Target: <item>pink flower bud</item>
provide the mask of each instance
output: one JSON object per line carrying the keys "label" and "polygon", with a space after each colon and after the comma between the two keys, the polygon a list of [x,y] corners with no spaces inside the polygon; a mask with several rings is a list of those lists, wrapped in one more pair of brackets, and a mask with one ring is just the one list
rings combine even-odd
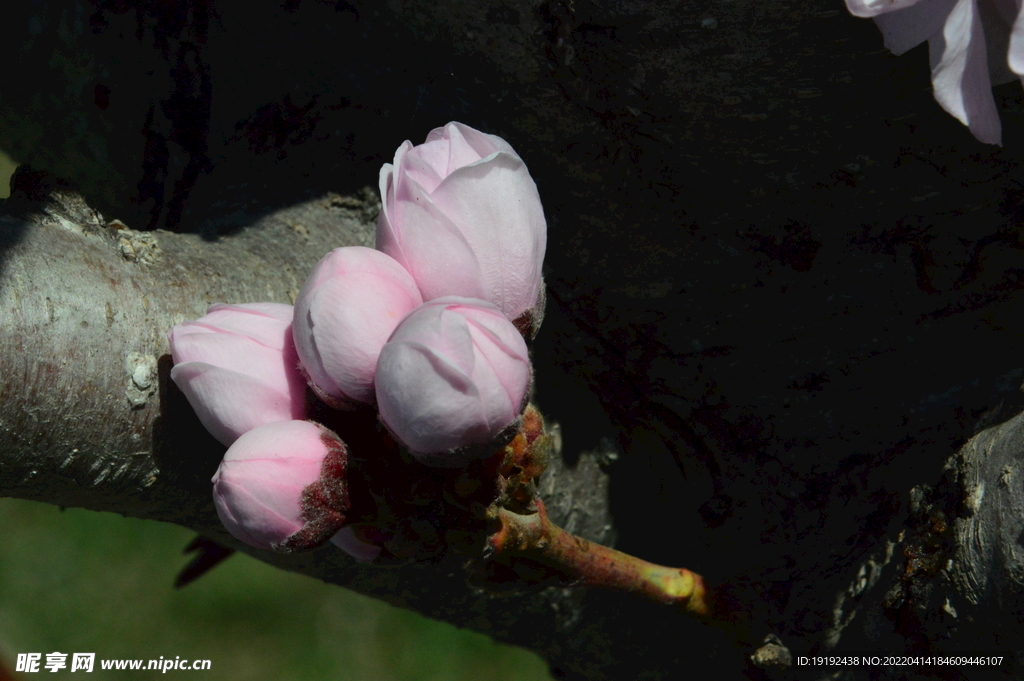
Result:
{"label": "pink flower bud", "polygon": [[175,325],[168,335],[174,365],[169,376],[184,393],[206,429],[223,444],[229,445],[243,433],[264,423],[303,418],[305,406],[305,384],[297,367],[298,360],[291,334],[292,306],[274,303],[254,303],[234,305],[213,304],[206,315],[197,320]]}
{"label": "pink flower bud", "polygon": [[329,429],[309,421],[287,421],[267,424],[246,432],[228,449],[218,470],[212,479],[216,510],[225,528],[238,539],[257,548],[287,551],[314,548],[328,541],[344,523],[348,504],[346,479],[347,450],[343,442]]}
{"label": "pink flower bud", "polygon": [[330,539],[331,543],[341,549],[360,562],[372,562],[380,555],[382,548],[374,544],[368,542],[359,537],[351,526],[342,529]]}
{"label": "pink flower bud", "polygon": [[363,247],[347,247],[332,250],[312,270],[296,300],[294,334],[297,351],[310,385],[320,398],[336,408],[351,407],[353,402],[374,403],[373,381],[379,352],[399,321],[422,302],[418,288],[409,273],[396,261],[382,252]]}
{"label": "pink flower bud", "polygon": [[426,301],[449,295],[476,297],[496,304],[509,320],[521,320],[517,326],[537,326],[543,310],[541,268],[546,246],[546,224],[537,188],[520,156],[502,139],[455,122],[431,131],[424,144],[415,147],[408,141],[398,148],[393,164],[384,164],[380,174],[380,189],[383,205],[377,229],[377,248],[395,258],[411,273]]}
{"label": "pink flower bud", "polygon": [[425,303],[403,319],[381,352],[377,368],[376,393],[381,419],[394,435],[424,464],[448,467],[463,465],[470,459],[488,455],[502,444],[494,441],[514,433],[526,401],[531,375],[528,352],[522,336],[494,305],[484,301],[450,296]]}

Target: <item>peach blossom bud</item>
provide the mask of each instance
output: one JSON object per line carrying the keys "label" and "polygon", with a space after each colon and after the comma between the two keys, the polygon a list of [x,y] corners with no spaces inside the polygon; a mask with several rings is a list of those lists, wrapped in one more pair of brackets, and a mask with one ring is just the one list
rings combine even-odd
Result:
{"label": "peach blossom bud", "polygon": [[292,306],[274,303],[253,303],[236,305],[216,304],[210,306],[205,317],[174,326],[168,335],[174,365],[169,375],[183,392],[206,429],[223,444],[229,445],[243,433],[265,423],[303,418],[305,414],[305,384],[297,367],[298,360],[291,334]]}
{"label": "peach blossom bud", "polygon": [[351,408],[356,403],[374,403],[373,381],[379,352],[400,320],[423,301],[418,289],[409,273],[396,261],[382,252],[363,247],[347,247],[332,250],[312,270],[296,300],[294,334],[297,351],[310,385],[320,398],[335,408]]}
{"label": "peach blossom bud", "polygon": [[290,551],[314,548],[328,541],[344,523],[348,504],[346,476],[347,448],[334,432],[310,421],[287,421],[267,424],[251,430],[239,437],[227,451],[219,468],[212,480],[215,506],[222,523],[234,537],[257,548]]}
{"label": "peach blossom bud", "polygon": [[420,461],[429,465],[453,467],[492,453],[513,436],[526,401],[532,373],[524,339],[496,306],[481,300],[449,296],[425,303],[407,316],[399,325],[381,352],[377,369],[376,392],[381,419],[396,438]]}
{"label": "peach blossom bud", "polygon": [[423,145],[413,146],[408,140],[397,150],[393,164],[384,164],[380,174],[380,190],[383,204],[378,223],[376,247],[392,256],[411,273],[426,301],[449,295],[468,296],[490,301],[532,338],[543,312],[541,268],[546,246],[546,223],[537,188],[521,158],[503,138],[481,132],[455,121],[431,132]]}

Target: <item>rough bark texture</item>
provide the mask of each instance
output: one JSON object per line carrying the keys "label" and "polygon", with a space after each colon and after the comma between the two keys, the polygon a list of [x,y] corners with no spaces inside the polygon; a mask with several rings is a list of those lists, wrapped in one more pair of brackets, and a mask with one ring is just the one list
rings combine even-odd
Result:
{"label": "rough bark texture", "polygon": [[[932,100],[924,49],[892,58],[871,22],[853,19],[833,0],[651,2],[488,0],[431,2],[141,3],[97,0],[11,7],[0,30],[8,70],[0,78],[0,148],[71,179],[100,210],[133,226],[195,233],[127,232],[122,237],[82,216],[67,218],[79,228],[4,222],[3,414],[2,493],[161,517],[216,534],[205,487],[218,455],[166,381],[162,332],[217,298],[284,300],[327,246],[369,238],[339,217],[371,219],[368,199],[353,199],[400,143],[454,118],[509,139],[536,176],[549,219],[548,314],[535,347],[539,407],[563,425],[565,468],[547,483],[584,534],[600,539],[611,513],[621,548],[658,563],[684,565],[730,587],[752,607],[755,635],[775,633],[794,655],[831,651],[980,650],[1007,654],[1003,668],[950,670],[950,678],[1013,674],[1021,605],[1019,436],[1024,259],[1022,238],[1024,111],[1019,83],[995,88],[1004,128],[1004,148],[980,145]],[[318,554],[286,564],[539,650],[570,678],[678,678],[689,668],[714,678],[758,677],[743,648],[676,615],[611,595],[552,592],[496,598],[466,588],[448,565],[373,571]],[[587,493],[599,467],[580,451],[619,451],[609,470],[609,503]],[[857,678],[913,678],[918,670],[861,668],[840,673]],[[825,678],[833,671],[805,668],[785,672],[796,678]],[[348,196],[331,208],[329,189]]]}
{"label": "rough bark texture", "polygon": [[[379,207],[372,194],[356,197],[328,196],[270,214],[238,234],[213,243],[194,235],[158,231],[139,233],[108,222],[73,193],[56,193],[52,202],[33,204],[26,199],[23,174],[13,196],[2,206],[23,216],[0,215],[0,247],[4,254],[0,293],[4,332],[0,344],[0,429],[5,435],[0,467],[0,491],[5,495],[177,523],[283,568],[303,572],[539,651],[553,659],[580,655],[562,648],[571,643],[562,630],[581,621],[582,595],[570,589],[517,590],[514,584],[498,596],[469,583],[459,560],[394,568],[360,566],[332,546],[310,554],[283,556],[251,549],[233,539],[221,527],[213,507],[210,481],[225,448],[206,433],[180,392],[169,379],[171,364],[165,333],[173,324],[202,315],[211,302],[293,301],[308,271],[330,247],[371,244],[374,226],[368,219]],[[584,456],[571,467],[557,459],[540,484],[554,518],[567,529],[598,542],[610,540],[612,529],[607,507],[607,480],[599,465],[611,455],[607,451]],[[577,663],[589,664],[599,643],[585,638],[574,645],[588,652]]]}

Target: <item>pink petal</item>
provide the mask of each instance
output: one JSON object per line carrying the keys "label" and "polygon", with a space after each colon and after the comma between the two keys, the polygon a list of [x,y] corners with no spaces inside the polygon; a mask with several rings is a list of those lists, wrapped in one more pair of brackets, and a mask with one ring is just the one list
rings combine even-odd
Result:
{"label": "pink petal", "polygon": [[394,259],[408,269],[408,259],[403,241],[402,224],[396,221],[397,215],[396,196],[398,185],[397,169],[402,163],[402,159],[413,147],[412,142],[406,141],[396,151],[393,164],[383,164],[379,177],[379,189],[382,202],[382,208],[378,218],[378,223],[375,248],[390,255]]}
{"label": "pink petal", "polygon": [[408,315],[395,330],[389,341],[411,341],[429,346],[431,352],[437,354],[467,377],[472,373],[475,360],[472,338],[464,318],[450,311],[453,301],[463,301],[476,300],[452,296],[448,296],[425,303]]}
{"label": "pink petal", "polygon": [[[381,419],[414,454],[431,455],[470,445],[487,443],[516,419],[529,386],[530,370],[525,341],[497,307],[485,301],[452,296],[424,303],[404,319],[381,352],[375,385]],[[444,465],[439,459],[430,465]]]}
{"label": "pink petal", "polygon": [[375,248],[387,253],[393,258],[404,265],[407,259],[399,235],[395,229],[392,218],[395,200],[395,187],[394,166],[390,164],[383,164],[379,177],[379,190],[382,202],[382,206],[378,219],[375,241]]}
{"label": "pink petal", "polygon": [[[480,153],[467,139],[464,133],[472,130],[458,124],[451,123],[445,127],[448,146],[448,155],[444,177],[446,177],[459,168],[472,164],[493,153],[492,145],[481,135],[474,137],[477,141],[484,142],[484,150],[489,150],[488,153]],[[428,144],[437,144],[437,142],[428,142]],[[435,189],[431,188],[431,192]]]}
{"label": "pink petal", "polygon": [[303,285],[303,292],[313,288],[335,277],[353,274],[363,274],[383,276],[392,276],[396,268],[397,263],[391,258],[374,249],[359,246],[335,248],[323,257],[311,271]]}
{"label": "pink petal", "polygon": [[363,541],[356,537],[351,527],[344,527],[329,541],[341,549],[360,562],[371,562],[377,558],[381,552],[381,547]]}
{"label": "pink petal", "polygon": [[386,375],[389,380],[377,380],[377,398],[381,416],[400,436],[403,442],[412,450],[425,453],[440,452],[464,445],[485,442],[489,437],[487,419],[483,417],[478,392],[469,377],[423,344],[408,342],[389,342],[382,351],[378,367],[379,375]]}
{"label": "pink petal", "polygon": [[221,334],[239,336],[253,340],[266,347],[281,351],[289,341],[293,307],[289,305],[270,303],[261,303],[238,305],[218,304],[210,305],[206,315],[196,320],[188,321],[173,327],[168,336],[174,354],[176,341],[188,334]]}
{"label": "pink petal", "polygon": [[202,423],[213,436],[225,445],[231,445],[241,434],[266,423],[302,418],[304,410],[304,395],[287,394],[264,382],[250,376],[202,362],[184,362],[171,368],[170,377],[183,392]]}
{"label": "pink petal", "polygon": [[479,363],[493,373],[495,384],[501,386],[508,400],[509,408],[514,415],[518,413],[523,396],[521,387],[530,383],[530,366],[527,348],[521,335],[512,327],[513,334],[508,333],[508,329],[478,315],[471,316],[466,314],[470,332],[474,340],[474,345],[483,361]]}
{"label": "pink petal", "polygon": [[283,541],[304,526],[301,501],[303,490],[319,478],[327,447],[323,441],[321,427],[306,421],[287,421],[267,425],[251,430],[237,440],[228,450],[212,481],[214,485],[214,498],[219,516],[227,529],[238,538],[260,548],[268,548]]}
{"label": "pink petal", "polygon": [[441,128],[436,128],[429,133],[426,139],[428,143],[436,139],[451,138],[453,131],[457,130],[462,139],[475,151],[478,160],[500,151],[518,156],[509,143],[497,135],[487,134],[459,122],[452,122]]}
{"label": "pink petal", "polygon": [[412,178],[400,177],[396,192],[394,216],[395,224],[402,224],[400,249],[393,249],[388,239],[382,239],[379,230],[377,247],[398,261],[410,272],[420,289],[424,300],[450,295],[484,296],[485,290],[477,257],[467,239],[455,224],[434,203],[433,199]]}
{"label": "pink petal", "polygon": [[[291,509],[281,507],[285,505],[277,500],[258,497],[251,491],[251,486],[243,481],[235,481],[227,477],[223,479],[215,478],[216,507],[222,523],[236,537],[259,548],[269,549],[303,527],[299,517],[301,510],[299,502],[303,488],[290,486],[285,489],[278,485],[277,494],[294,499]],[[231,476],[231,465],[224,465],[217,475]]]}
{"label": "pink petal", "polygon": [[373,378],[379,352],[399,321],[414,305],[404,305],[405,299],[400,299],[382,285],[379,279],[363,277],[327,281],[316,289],[310,302],[310,318],[318,352],[324,371],[344,395],[352,399],[369,403],[373,402]]}
{"label": "pink petal", "polygon": [[403,157],[400,165],[396,165],[397,172],[407,175],[418,182],[427,192],[432,192],[448,173],[449,144],[444,139],[413,147]]}
{"label": "pink petal", "polygon": [[[448,288],[442,295],[459,295],[481,298],[495,303],[509,319],[514,319],[535,304],[539,293],[541,266],[546,245],[546,224],[537,189],[524,164],[519,158],[500,152],[498,154],[457,170],[444,180],[431,197],[442,213],[447,216],[464,237],[478,261],[483,280],[484,292]],[[424,292],[425,299],[434,298]]]}
{"label": "pink petal", "polygon": [[[283,535],[288,536],[299,529],[283,522],[277,522],[276,514],[267,514],[262,505],[251,496],[247,491],[229,483],[223,482],[218,483],[218,477],[214,476],[214,501],[218,518],[231,535],[252,546],[263,549],[270,549],[274,541],[267,538]],[[262,518],[257,522],[246,522],[246,518]]]}
{"label": "pink petal", "polygon": [[[290,420],[286,422],[269,425],[247,435],[237,446],[225,453],[224,462],[263,460],[285,462],[295,474],[284,476],[292,482],[306,484],[314,479],[313,471],[317,471],[327,450],[323,438],[326,429],[313,422],[298,420]],[[278,473],[269,477],[279,477]],[[310,480],[302,482],[311,476]]]}
{"label": "pink petal", "polygon": [[224,333],[192,333],[176,337],[174,344],[174,349],[172,354],[176,364],[186,362],[203,362],[225,369],[245,374],[283,391],[287,390],[289,383],[288,375],[293,369],[287,366],[283,352],[264,346],[253,340],[241,336]]}
{"label": "pink petal", "polygon": [[396,261],[380,251],[362,247],[347,247],[333,250],[317,264],[297,297],[294,335],[299,355],[312,382],[328,396],[341,400],[347,399],[370,403],[374,402],[373,379],[378,354],[399,321],[422,301],[417,285],[410,274]]}

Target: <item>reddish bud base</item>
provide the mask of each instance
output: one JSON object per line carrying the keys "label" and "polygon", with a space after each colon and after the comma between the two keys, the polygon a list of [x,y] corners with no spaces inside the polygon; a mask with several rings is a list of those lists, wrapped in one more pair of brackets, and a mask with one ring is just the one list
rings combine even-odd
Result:
{"label": "reddish bud base", "polygon": [[317,424],[321,431],[321,440],[327,449],[327,453],[322,463],[319,479],[304,488],[301,500],[301,517],[305,522],[304,527],[276,546],[275,550],[289,552],[313,549],[327,542],[345,523],[347,511],[350,505],[347,487],[347,475],[348,453],[345,444],[330,430]]}

